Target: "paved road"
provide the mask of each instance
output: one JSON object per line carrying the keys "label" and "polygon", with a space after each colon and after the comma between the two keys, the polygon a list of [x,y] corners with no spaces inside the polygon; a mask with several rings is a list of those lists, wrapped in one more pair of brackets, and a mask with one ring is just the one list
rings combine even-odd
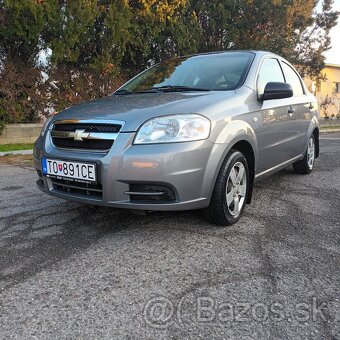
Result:
{"label": "paved road", "polygon": [[315,171],[309,176],[295,175],[290,168],[256,184],[253,203],[247,207],[245,216],[240,223],[230,228],[219,228],[203,222],[197,212],[161,213],[139,216],[110,209],[86,206],[49,197],[39,192],[34,186],[35,174],[31,167],[0,164],[0,339],[33,339],[65,338],[162,339],[340,339],[340,141],[340,134],[323,135],[321,158],[317,161]]}

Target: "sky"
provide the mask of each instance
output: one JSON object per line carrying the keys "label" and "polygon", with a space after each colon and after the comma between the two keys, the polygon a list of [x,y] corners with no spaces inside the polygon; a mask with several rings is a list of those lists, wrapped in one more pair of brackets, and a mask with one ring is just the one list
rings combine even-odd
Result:
{"label": "sky", "polygon": [[[339,64],[340,66],[340,17],[339,17],[337,26],[334,27],[331,31],[331,40],[332,48],[328,51],[325,53],[326,59],[326,63]],[[340,11],[340,0],[334,0],[333,9],[339,11]]]}

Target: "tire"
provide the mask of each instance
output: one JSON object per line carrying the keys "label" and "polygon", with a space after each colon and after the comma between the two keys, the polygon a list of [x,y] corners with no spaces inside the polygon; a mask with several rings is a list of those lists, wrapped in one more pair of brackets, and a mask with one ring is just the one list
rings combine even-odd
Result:
{"label": "tire", "polygon": [[219,225],[228,226],[237,222],[240,218],[244,210],[249,192],[249,187],[250,179],[247,161],[243,154],[237,150],[231,150],[226,157],[218,174],[209,206],[203,210],[203,215],[208,222]]}
{"label": "tire", "polygon": [[293,166],[295,172],[299,174],[308,174],[312,172],[314,166],[316,150],[315,145],[315,138],[313,134],[309,137],[307,148],[304,157],[299,161],[294,163]]}

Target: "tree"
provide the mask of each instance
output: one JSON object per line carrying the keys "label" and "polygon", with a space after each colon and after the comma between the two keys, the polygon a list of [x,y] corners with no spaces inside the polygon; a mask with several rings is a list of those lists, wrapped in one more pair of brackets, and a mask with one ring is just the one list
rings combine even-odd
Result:
{"label": "tree", "polygon": [[[0,62],[0,105],[0,120],[8,122],[34,120],[48,108],[59,110],[78,102],[106,95],[114,90],[122,81],[122,76],[113,77],[120,73],[120,63],[125,50],[125,46],[129,38],[128,30],[131,16],[130,9],[126,1],[122,0],[75,0],[71,1],[61,0],[2,0],[0,4]],[[43,63],[39,63],[39,59],[43,59]]]}
{"label": "tree", "polygon": [[321,13],[316,12],[317,0],[270,0],[266,1],[258,0],[212,0],[206,1],[192,2],[191,9],[196,12],[202,33],[200,44],[200,51],[236,49],[250,49],[271,51],[285,57],[299,68],[303,75],[308,75],[314,78],[320,77],[320,73],[324,65],[324,58],[323,53],[330,48],[330,42],[329,35],[330,29],[336,25],[337,18],[339,13],[332,10],[333,0],[323,0]]}
{"label": "tree", "polygon": [[292,57],[294,63],[300,66],[300,72],[309,77],[318,81],[323,78],[321,72],[324,67],[324,52],[331,48],[330,31],[337,23],[339,12],[334,11],[332,10],[333,0],[324,0],[322,4],[322,11],[319,13],[312,13],[312,22],[304,31],[300,30],[297,31],[296,38],[297,44]]}
{"label": "tree", "polygon": [[329,30],[336,24],[338,13],[332,10],[333,0],[323,0],[321,12],[316,12],[317,0],[179,0],[0,0],[0,121],[18,121],[33,120],[48,107],[59,110],[78,102],[109,94],[126,78],[157,62],[175,56],[210,51],[234,49],[264,49],[280,54],[299,67],[301,72],[315,79],[321,78],[320,72],[324,64],[324,52],[330,48]]}
{"label": "tree", "polygon": [[134,19],[130,27],[130,33],[132,38],[128,43],[123,62],[123,66],[135,73],[150,65],[170,57],[180,54],[184,54],[197,52],[197,36],[199,33],[196,19],[191,10],[187,5],[187,0],[163,0],[159,1],[153,0],[131,0],[129,4]]}
{"label": "tree", "polygon": [[42,89],[41,76],[40,72],[36,68],[37,57],[40,49],[40,37],[45,25],[45,11],[44,7],[36,1],[26,0],[4,0],[0,2],[0,113],[0,126],[2,121],[6,122],[27,121],[33,121],[37,119],[39,110],[46,104]]}
{"label": "tree", "polygon": [[0,29],[0,45],[1,50],[0,61],[18,59],[20,59],[29,65],[34,65],[36,57],[39,51],[40,45],[40,35],[44,28],[45,24],[45,11],[44,5],[39,4],[38,1],[26,0],[4,0],[0,2],[0,18],[1,22]]}
{"label": "tree", "polygon": [[236,0],[203,0],[201,1],[192,1],[190,7],[197,18],[201,33],[198,37],[199,39],[199,51],[203,52],[224,50],[230,48],[234,42],[237,34],[234,27],[234,21],[233,17],[236,12]]}

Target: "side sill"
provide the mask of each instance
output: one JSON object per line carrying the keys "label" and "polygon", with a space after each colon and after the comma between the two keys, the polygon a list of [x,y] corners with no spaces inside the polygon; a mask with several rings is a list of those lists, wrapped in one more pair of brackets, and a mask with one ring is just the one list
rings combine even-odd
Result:
{"label": "side sill", "polygon": [[255,181],[259,181],[259,180],[268,176],[276,172],[281,170],[290,165],[303,158],[303,157],[302,153],[301,155],[297,156],[286,161],[275,166],[260,173],[255,175]]}

